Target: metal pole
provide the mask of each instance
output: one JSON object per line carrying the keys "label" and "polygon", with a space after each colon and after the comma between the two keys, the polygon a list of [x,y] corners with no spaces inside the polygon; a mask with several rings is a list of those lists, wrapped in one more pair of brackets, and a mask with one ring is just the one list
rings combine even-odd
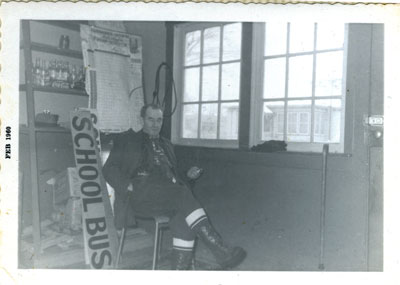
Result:
{"label": "metal pole", "polygon": [[323,261],[324,263],[324,245],[325,223],[326,201],[326,188],[327,166],[327,158],[329,151],[329,147],[328,143],[323,145],[322,160],[322,174],[321,195],[321,202],[320,223],[320,251],[319,264],[318,269],[320,270],[324,270],[325,268]]}

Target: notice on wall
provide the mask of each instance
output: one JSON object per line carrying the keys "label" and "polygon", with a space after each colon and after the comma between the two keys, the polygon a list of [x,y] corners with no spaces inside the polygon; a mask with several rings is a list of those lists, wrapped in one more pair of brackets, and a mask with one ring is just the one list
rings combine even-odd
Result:
{"label": "notice on wall", "polygon": [[[140,116],[140,110],[144,103],[144,99],[142,82],[142,42],[141,37],[120,32],[100,28],[81,25],[81,34],[84,63],[87,67],[86,86],[86,90],[89,95],[90,107],[98,110],[98,126],[101,131],[106,132],[120,132],[125,131],[131,128],[135,131],[139,131],[142,127],[142,122]],[[90,71],[95,71],[96,88],[91,88],[91,80]]]}
{"label": "notice on wall", "polygon": [[76,166],[76,170],[78,175],[80,194],[82,205],[82,223],[86,263],[93,269],[101,269],[114,268],[117,249],[117,235],[113,220],[110,202],[105,181],[101,172],[102,166],[99,153],[98,142],[96,138],[99,134],[95,124],[97,120],[96,115],[87,110],[71,111],[71,128]]}
{"label": "notice on wall", "polygon": [[129,38],[128,34],[124,33],[107,30],[96,27],[91,27],[89,40],[91,48],[94,50],[106,51],[122,55],[129,55]]}

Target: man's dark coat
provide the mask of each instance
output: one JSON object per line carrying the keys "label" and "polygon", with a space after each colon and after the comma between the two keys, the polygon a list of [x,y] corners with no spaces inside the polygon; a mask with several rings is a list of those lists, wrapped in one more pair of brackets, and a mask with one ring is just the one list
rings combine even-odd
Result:
{"label": "man's dark coat", "polygon": [[[131,203],[128,202],[128,193],[127,188],[129,183],[133,182],[141,163],[143,160],[143,146],[147,135],[141,131],[136,134],[131,128],[130,130],[117,135],[113,140],[113,147],[107,160],[103,168],[103,174],[106,181],[114,188],[115,192],[114,212],[116,229],[120,229],[125,226],[130,226],[135,224],[134,214],[134,210]],[[172,143],[166,138],[160,137],[160,140],[163,146],[165,152],[172,165],[173,170],[177,173],[177,162]]]}

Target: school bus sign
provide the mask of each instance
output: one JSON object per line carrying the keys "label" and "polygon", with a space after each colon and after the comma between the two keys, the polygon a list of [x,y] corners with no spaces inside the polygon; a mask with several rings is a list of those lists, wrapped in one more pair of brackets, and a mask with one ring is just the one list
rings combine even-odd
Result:
{"label": "school bus sign", "polygon": [[88,110],[71,111],[71,130],[72,134],[76,167],[79,179],[80,194],[82,201],[83,214],[82,217],[86,263],[93,269],[99,269],[114,268],[115,259],[117,247],[117,236],[113,221],[110,202],[105,182],[101,172],[101,161],[99,152],[98,139],[99,133],[95,126],[98,118]]}

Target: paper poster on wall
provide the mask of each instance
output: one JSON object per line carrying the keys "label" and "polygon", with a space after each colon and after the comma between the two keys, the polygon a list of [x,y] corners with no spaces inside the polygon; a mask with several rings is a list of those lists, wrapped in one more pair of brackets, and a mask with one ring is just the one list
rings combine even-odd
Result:
{"label": "paper poster on wall", "polygon": [[108,30],[123,32],[126,32],[126,29],[124,23],[121,21],[106,21],[102,20],[104,21],[89,21],[89,24],[94,26]]}
{"label": "paper poster on wall", "polygon": [[[98,124],[99,129],[104,132],[120,132],[125,131],[131,128],[135,131],[139,131],[142,127],[140,115],[140,110],[144,103],[142,80],[142,41],[141,37],[115,31],[107,30],[100,28],[81,25],[81,30],[82,44],[84,55],[84,62],[87,67],[87,80],[86,84],[89,97],[90,107],[97,109],[99,119]],[[91,78],[88,73],[94,69],[96,76],[96,92],[90,88]]]}

